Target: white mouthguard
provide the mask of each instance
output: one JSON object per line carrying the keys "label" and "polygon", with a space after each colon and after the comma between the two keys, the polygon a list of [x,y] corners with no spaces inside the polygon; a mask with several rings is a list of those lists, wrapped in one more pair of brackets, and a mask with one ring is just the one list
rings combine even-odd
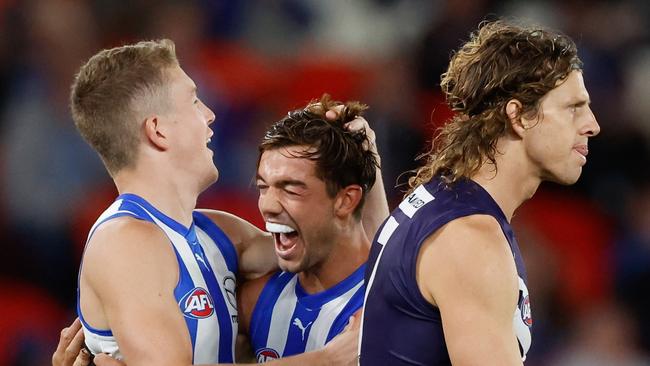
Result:
{"label": "white mouthguard", "polygon": [[295,231],[296,230],[286,225],[275,223],[270,222],[266,222],[266,229],[268,232],[275,233],[290,233]]}

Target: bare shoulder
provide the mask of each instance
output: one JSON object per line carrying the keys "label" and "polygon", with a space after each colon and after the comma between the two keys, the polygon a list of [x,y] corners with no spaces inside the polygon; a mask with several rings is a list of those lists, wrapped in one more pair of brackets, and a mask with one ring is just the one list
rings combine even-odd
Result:
{"label": "bare shoulder", "polygon": [[[497,220],[493,217],[489,215],[480,215],[476,214],[459,218],[451,221],[440,229],[440,238],[445,239],[461,239],[469,236],[473,238],[484,239],[483,242],[498,243],[507,243],[506,239]],[[464,239],[460,242],[466,242]]]}
{"label": "bare shoulder", "polygon": [[153,223],[127,216],[111,220],[99,226],[94,233],[86,249],[86,256],[96,252],[108,255],[120,255],[122,251],[131,252],[145,251],[149,250],[151,246],[159,246],[161,241],[168,241],[166,236],[162,230]]}
{"label": "bare shoulder", "polygon": [[471,215],[453,220],[442,227],[435,233],[425,240],[424,246],[431,248],[439,256],[443,256],[450,260],[458,260],[464,263],[470,263],[474,260],[485,261],[484,257],[477,254],[500,257],[504,254],[510,253],[508,243],[496,219],[488,215]]}
{"label": "bare shoulder", "polygon": [[[186,325],[174,294],[174,289],[178,283],[179,267],[172,244],[162,229],[152,223],[130,217],[121,217],[106,222],[96,230],[85,252],[81,278],[81,287],[86,280],[86,309],[93,309],[97,323],[111,329],[121,352],[130,364],[182,365],[191,364],[191,344]],[[81,299],[82,307],[85,299]]]}
{"label": "bare shoulder", "polygon": [[[425,241],[418,257],[417,278],[420,291],[427,301],[438,308],[440,312],[447,346],[452,363],[461,364],[522,365],[512,322],[518,298],[518,284],[516,267],[508,242],[497,221],[493,217],[484,215],[472,215],[454,220],[444,226]],[[467,344],[473,344],[472,352],[467,352]]]}
{"label": "bare shoulder", "polygon": [[143,271],[148,269],[159,270],[163,276],[172,274],[176,275],[175,271],[169,271],[170,265],[175,265],[176,259],[168,238],[161,229],[152,223],[127,216],[114,219],[107,222],[98,227],[88,244],[84,253],[84,259],[83,272],[87,275],[97,275],[101,277],[107,274],[124,273],[137,273],[133,271]]}
{"label": "bare shoulder", "polygon": [[496,219],[488,215],[471,215],[451,221],[425,240],[418,257],[418,282],[421,290],[426,299],[435,304],[441,293],[455,292],[460,286],[469,291],[477,291],[489,295],[502,296],[508,299],[515,295],[516,283],[516,269],[509,245]]}

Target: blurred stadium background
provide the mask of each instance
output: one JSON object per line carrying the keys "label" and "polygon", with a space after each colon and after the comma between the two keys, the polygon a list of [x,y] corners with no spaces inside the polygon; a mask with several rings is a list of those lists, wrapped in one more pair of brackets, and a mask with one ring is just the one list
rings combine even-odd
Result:
{"label": "blurred stadium background", "polygon": [[182,65],[196,81],[203,99],[217,114],[212,145],[222,178],[200,198],[199,206],[228,210],[260,225],[252,181],[257,154],[256,144],[266,126],[326,91],[338,100],[358,99],[372,106],[367,117],[377,134],[384,167],[384,178],[393,206],[400,199],[406,179],[399,174],[417,166],[414,157],[425,150],[434,130],[451,114],[442,103],[438,82],[451,53],[485,17],[516,16],[566,32],[577,41],[585,67],[585,80],[603,133],[590,143],[589,161],[578,184],[570,188],[544,184],[535,197],[516,213],[515,222],[529,272],[534,322],[534,341],[527,365],[650,365],[650,2],[586,0],[528,1],[450,0],[196,0],[178,1],[130,0],[0,0],[0,299],[0,365],[47,365],[61,329],[74,318],[76,272],[86,233],[99,212],[114,198],[115,191],[99,160],[76,133],[68,111],[68,89],[77,68],[96,50],[138,40],[166,37],[175,40]]}

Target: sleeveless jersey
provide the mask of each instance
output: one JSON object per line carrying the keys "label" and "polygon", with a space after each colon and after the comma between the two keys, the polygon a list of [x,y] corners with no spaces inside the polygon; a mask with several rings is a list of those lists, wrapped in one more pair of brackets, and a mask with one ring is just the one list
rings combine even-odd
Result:
{"label": "sleeveless jersey", "polygon": [[[91,229],[88,239],[89,241],[97,227],[109,220],[119,217],[128,216],[154,223],[166,234],[178,259],[179,280],[174,290],[174,295],[190,333],[194,364],[227,363],[234,363],[234,346],[238,330],[237,321],[237,310],[235,293],[237,266],[237,255],[234,246],[220,228],[204,215],[194,211],[192,224],[189,229],[162,213],[141,197],[131,194],[122,194],[116,200],[98,219]],[[79,288],[77,294],[77,312],[82,324],[87,346],[93,354],[106,353],[118,359],[122,358],[118,345],[110,329],[97,329],[90,326],[84,319],[79,303]]]}
{"label": "sleeveless jersey", "polygon": [[332,287],[316,294],[307,294],[301,286],[297,274],[286,272],[278,272],[271,277],[263,289],[254,308],[251,319],[249,337],[257,359],[261,363],[275,359],[319,349],[337,335],[342,332],[351,316],[362,307],[365,288],[364,279],[365,263],[344,280]]}
{"label": "sleeveless jersey", "polygon": [[[416,279],[416,261],[423,241],[448,222],[464,216],[479,214],[492,216],[497,220],[509,244],[515,262],[519,280],[519,299],[513,318],[513,325],[523,360],[531,344],[531,330],[532,322],[525,269],[516,239],[509,223],[498,205],[481,186],[470,180],[463,180],[449,186],[434,178],[431,182],[418,187],[408,196],[382,225],[373,241],[366,274],[367,287],[360,340],[360,365],[451,365],[445,341],[439,309],[425,300],[420,291]],[[467,350],[471,352],[472,345],[467,345]]]}

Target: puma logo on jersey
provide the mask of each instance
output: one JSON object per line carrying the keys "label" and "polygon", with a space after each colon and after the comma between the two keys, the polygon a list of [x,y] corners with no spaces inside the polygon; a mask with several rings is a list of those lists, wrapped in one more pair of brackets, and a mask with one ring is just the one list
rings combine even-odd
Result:
{"label": "puma logo on jersey", "polygon": [[202,263],[205,268],[209,271],[210,271],[210,269],[202,256],[197,253],[194,254],[197,261]]}
{"label": "puma logo on jersey", "polygon": [[214,312],[214,303],[209,293],[204,288],[196,287],[185,294],[179,302],[179,305],[184,315],[184,316],[195,319],[200,319],[210,317]]}
{"label": "puma logo on jersey", "polygon": [[302,340],[304,341],[305,332],[308,327],[313,323],[311,322],[310,322],[305,326],[303,326],[302,322],[299,318],[295,318],[292,324],[294,325],[300,329],[302,333]]}

